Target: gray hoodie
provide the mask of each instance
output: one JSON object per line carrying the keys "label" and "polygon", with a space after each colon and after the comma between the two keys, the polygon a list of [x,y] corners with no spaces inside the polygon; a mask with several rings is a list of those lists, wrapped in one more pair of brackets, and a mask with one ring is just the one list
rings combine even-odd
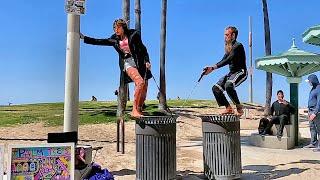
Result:
{"label": "gray hoodie", "polygon": [[309,83],[310,82],[312,84],[312,88],[309,95],[308,106],[309,115],[314,114],[316,114],[320,112],[320,86],[319,81],[316,75],[314,74],[312,74],[308,76]]}

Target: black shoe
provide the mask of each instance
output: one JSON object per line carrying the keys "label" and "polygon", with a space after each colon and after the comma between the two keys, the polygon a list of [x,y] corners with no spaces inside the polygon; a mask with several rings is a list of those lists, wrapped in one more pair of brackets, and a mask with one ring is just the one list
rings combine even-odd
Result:
{"label": "black shoe", "polygon": [[276,137],[277,135],[277,138],[281,138],[283,136],[282,133],[277,133]]}
{"label": "black shoe", "polygon": [[306,149],[311,148],[316,148],[316,145],[312,144],[309,144],[303,147],[304,148]]}
{"label": "black shoe", "polygon": [[313,152],[320,152],[320,147],[319,147],[315,149],[313,149]]}
{"label": "black shoe", "polygon": [[264,131],[259,135],[261,136],[265,136],[267,134],[266,131]]}

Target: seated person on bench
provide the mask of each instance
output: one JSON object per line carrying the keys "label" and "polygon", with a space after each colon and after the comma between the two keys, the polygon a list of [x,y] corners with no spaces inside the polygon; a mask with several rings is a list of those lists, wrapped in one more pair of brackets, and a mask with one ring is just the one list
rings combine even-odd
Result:
{"label": "seated person on bench", "polygon": [[268,131],[269,133],[274,123],[275,124],[280,124],[280,126],[277,133],[277,137],[282,138],[284,125],[289,124],[290,118],[290,113],[293,113],[294,111],[294,107],[288,102],[284,99],[284,95],[282,90],[278,90],[280,91],[277,91],[277,100],[272,104],[271,109],[270,115],[272,116],[271,120],[268,124],[264,131],[263,131],[261,135],[266,135]]}

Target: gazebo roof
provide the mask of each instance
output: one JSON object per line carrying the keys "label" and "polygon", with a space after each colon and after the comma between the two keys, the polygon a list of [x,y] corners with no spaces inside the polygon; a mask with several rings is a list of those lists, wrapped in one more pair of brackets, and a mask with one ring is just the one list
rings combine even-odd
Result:
{"label": "gazebo roof", "polygon": [[315,45],[320,46],[320,25],[316,25],[318,26],[314,26],[305,31],[302,35],[303,37],[303,42]]}
{"label": "gazebo roof", "polygon": [[278,55],[272,56],[267,56],[260,58],[259,57],[256,61],[256,68],[258,69],[288,77],[300,77],[320,70],[320,55],[304,51],[297,48],[293,38],[293,43],[291,48],[287,51]]}

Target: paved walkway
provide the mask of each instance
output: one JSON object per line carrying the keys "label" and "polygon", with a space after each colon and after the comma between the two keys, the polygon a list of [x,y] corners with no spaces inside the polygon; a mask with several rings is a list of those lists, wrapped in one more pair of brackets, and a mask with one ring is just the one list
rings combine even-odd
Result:
{"label": "paved walkway", "polygon": [[[292,150],[285,150],[261,148],[248,145],[248,136],[257,130],[241,130],[241,135],[242,165],[243,171],[241,179],[251,179],[255,180],[270,179],[298,179],[306,180],[311,179],[313,180],[320,179],[320,153],[316,153],[309,149],[304,149],[297,147]],[[126,125],[126,154],[115,153],[116,145],[114,138],[116,127],[114,124],[97,125],[88,125],[80,126],[80,139],[88,139],[80,143],[90,144],[95,147],[100,146],[104,147],[97,155],[95,161],[107,168],[115,175],[115,179],[131,180],[135,180],[135,155],[134,122],[128,122]],[[177,127],[177,171],[178,179],[195,180],[204,179],[203,172],[201,121],[196,119],[180,118]],[[2,133],[1,137],[8,138],[25,137],[25,135],[32,135],[32,138],[44,138],[47,132],[57,132],[60,127],[44,127],[41,125],[34,124],[10,128],[2,128],[0,132]],[[300,126],[301,142],[307,143],[306,138],[310,138],[310,133],[307,127],[307,120],[299,124]],[[3,140],[4,143],[40,143],[37,141],[23,141]],[[259,121],[241,121],[243,129],[248,129],[250,123],[256,123]],[[38,130],[33,132],[33,128]],[[93,128],[95,133],[91,133]]]}
{"label": "paved walkway", "polygon": [[[320,153],[313,152],[311,149],[304,149],[301,147],[296,147],[295,149],[289,150],[272,149],[256,147],[249,145],[248,138],[251,133],[255,132],[255,130],[241,130],[241,136],[242,166],[243,170],[241,179],[250,180],[278,179],[303,180],[314,179],[312,180],[320,179]],[[181,148],[183,147],[190,150],[198,151],[202,153],[202,141],[196,141],[195,142],[185,143],[178,146]],[[183,176],[182,175],[181,179],[193,180],[205,179],[201,173],[190,173],[189,175]],[[310,135],[308,128],[300,128],[300,132],[302,140],[301,141],[307,143],[307,139]]]}

